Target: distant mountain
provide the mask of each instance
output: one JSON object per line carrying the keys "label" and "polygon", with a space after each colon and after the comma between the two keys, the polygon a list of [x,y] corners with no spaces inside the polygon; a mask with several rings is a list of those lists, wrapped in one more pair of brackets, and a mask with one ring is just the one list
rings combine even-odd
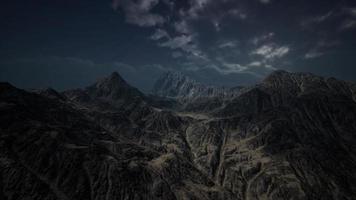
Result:
{"label": "distant mountain", "polygon": [[238,87],[234,88],[218,87],[212,86],[208,86],[198,82],[178,72],[168,72],[158,79],[154,85],[153,93],[159,96],[171,97],[178,98],[188,98],[211,97],[231,97],[236,96],[241,88]]}
{"label": "distant mountain", "polygon": [[95,98],[99,98],[104,100],[115,101],[123,100],[142,99],[144,95],[137,89],[131,86],[116,72],[113,72],[109,77],[101,79],[93,85],[86,88],[86,90],[91,97]]}
{"label": "distant mountain", "polygon": [[87,103],[91,104],[93,101],[102,103],[102,105],[106,104],[120,108],[124,108],[130,104],[137,104],[142,102],[145,96],[137,89],[131,86],[116,72],[113,72],[109,77],[103,78],[99,80],[94,84],[84,89],[71,90],[64,92],[65,96],[73,101],[83,103],[81,104]]}
{"label": "distant mountain", "polygon": [[187,111],[202,111],[213,110],[223,105],[225,101],[229,100],[239,95],[240,91],[243,87],[226,88],[228,87],[218,87],[205,85],[194,80],[178,72],[167,72],[157,80],[152,91],[153,94],[160,97],[164,97],[174,99],[179,102],[179,109]]}
{"label": "distant mountain", "polygon": [[52,88],[47,88],[45,89],[38,89],[32,90],[33,92],[49,98],[61,100],[65,101],[66,100],[65,96],[61,94]]}
{"label": "distant mountain", "polygon": [[59,93],[52,89],[31,92],[18,89],[7,83],[0,83],[0,199],[152,199],[167,199],[256,200],[260,199],[277,200],[341,199],[352,200],[356,195],[356,84],[306,73],[291,73],[283,71],[275,71],[255,86],[234,89],[206,86],[178,73],[168,73],[155,84],[155,95],[147,96],[130,85],[116,73],[100,80],[87,88],[67,91]]}

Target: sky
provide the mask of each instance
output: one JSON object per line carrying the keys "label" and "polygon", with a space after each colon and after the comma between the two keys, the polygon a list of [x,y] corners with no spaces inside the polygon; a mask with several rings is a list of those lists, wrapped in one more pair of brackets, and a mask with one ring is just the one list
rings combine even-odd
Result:
{"label": "sky", "polygon": [[227,86],[250,85],[260,81],[271,72],[278,69],[294,72],[310,72],[319,75],[356,82],[356,0],[350,0],[133,0],[2,0],[0,9],[0,81],[6,81],[22,88],[42,88],[51,87],[58,90],[73,88],[84,87],[114,71],[119,72],[129,83],[145,92],[149,92],[155,80],[166,71],[178,71],[206,84]]}

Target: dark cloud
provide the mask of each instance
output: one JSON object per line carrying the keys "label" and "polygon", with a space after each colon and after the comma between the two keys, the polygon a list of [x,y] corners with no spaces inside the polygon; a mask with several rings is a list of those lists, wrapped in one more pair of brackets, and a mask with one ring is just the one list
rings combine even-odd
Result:
{"label": "dark cloud", "polygon": [[267,41],[268,42],[272,40],[275,35],[275,33],[271,32],[266,34],[265,34],[252,38],[251,42],[255,45],[258,45]]}
{"label": "dark cloud", "polygon": [[164,30],[160,29],[157,29],[154,34],[149,37],[153,40],[159,40],[164,38],[168,38],[169,39],[170,37],[168,33]]}
{"label": "dark cloud", "polygon": [[218,45],[219,48],[224,49],[229,48],[229,49],[237,47],[237,46],[239,42],[237,41],[230,40],[226,40],[224,41],[220,41]]}
{"label": "dark cloud", "polygon": [[271,3],[271,0],[259,0],[259,2],[263,4],[267,4]]}
{"label": "dark cloud", "polygon": [[127,0],[114,0],[113,3],[113,8],[115,9],[122,8],[122,9],[125,14],[126,20],[128,23],[135,24],[139,26],[148,27],[162,24],[165,22],[165,18],[158,14],[154,13],[152,13],[152,9],[159,3],[159,0],[141,0],[137,1]]}
{"label": "dark cloud", "polygon": [[311,59],[323,56],[324,55],[329,52],[335,47],[341,44],[340,43],[339,41],[333,41],[319,40],[314,47],[313,47],[304,55],[305,59]]}

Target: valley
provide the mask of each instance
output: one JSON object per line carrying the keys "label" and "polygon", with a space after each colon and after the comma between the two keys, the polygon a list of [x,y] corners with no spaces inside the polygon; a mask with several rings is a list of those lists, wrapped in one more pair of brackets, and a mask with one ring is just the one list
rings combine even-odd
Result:
{"label": "valley", "polygon": [[0,197],[7,200],[24,199],[190,199],[239,199],[243,200],[286,199],[353,199],[356,195],[356,91],[353,83],[302,73],[291,73],[277,70],[260,83],[254,86],[230,88],[206,86],[178,73],[167,73],[158,80],[150,95],[146,95],[128,84],[118,73],[114,73],[86,88],[58,92],[52,89],[31,91],[20,90],[7,83],[0,83]]}

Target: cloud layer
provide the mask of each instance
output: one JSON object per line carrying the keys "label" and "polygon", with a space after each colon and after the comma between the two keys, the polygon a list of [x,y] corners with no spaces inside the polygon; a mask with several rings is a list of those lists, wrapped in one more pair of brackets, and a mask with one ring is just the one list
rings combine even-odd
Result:
{"label": "cloud layer", "polygon": [[[315,59],[324,55],[341,42],[334,38],[335,30],[342,31],[352,30],[356,25],[356,8],[345,5],[337,5],[323,12],[302,13],[295,24],[300,24],[298,31],[303,34],[315,35],[315,40],[309,39],[305,41],[287,41],[282,39],[283,28],[271,24],[267,32],[261,23],[275,23],[264,19],[257,13],[261,12],[270,13],[269,19],[272,15],[279,24],[292,25],[287,19],[276,18],[280,15],[271,9],[279,3],[271,0],[241,1],[226,0],[222,1],[202,0],[175,1],[171,0],[140,0],[135,2],[126,0],[121,1],[115,0],[113,4],[115,9],[121,9],[125,14],[126,22],[140,26],[149,26],[154,30],[150,38],[158,47],[171,49],[173,59],[189,70],[197,71],[209,68],[224,74],[235,73],[249,73],[259,77],[277,68],[282,68],[286,63],[295,62],[290,57],[292,55],[301,59]],[[256,30],[247,38],[238,36],[248,32],[243,29]],[[237,32],[236,37],[231,37],[231,32]],[[301,45],[296,45],[295,42],[301,42]],[[170,10],[168,13],[163,10]],[[325,28],[324,24],[328,24]],[[295,55],[297,53],[302,55]]]}

